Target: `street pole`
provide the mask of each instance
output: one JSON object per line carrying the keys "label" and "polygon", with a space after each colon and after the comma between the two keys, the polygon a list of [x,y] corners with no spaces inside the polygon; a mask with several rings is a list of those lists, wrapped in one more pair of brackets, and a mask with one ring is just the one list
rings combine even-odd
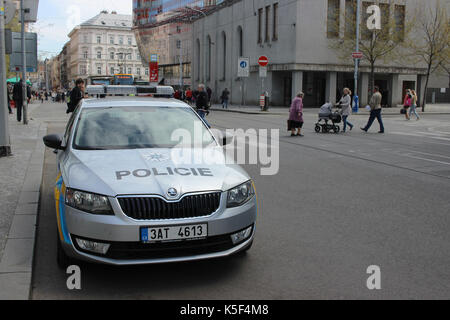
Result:
{"label": "street pole", "polygon": [[44,62],[45,62],[45,75],[46,91],[48,95],[49,80],[48,82],[48,58],[46,58]]}
{"label": "street pole", "polygon": [[0,157],[9,156],[11,155],[11,148],[9,132],[7,107],[7,95],[6,72],[5,49],[5,21],[4,17],[5,15],[5,11],[4,0],[0,0],[0,104],[3,108],[0,108]]}
{"label": "street pole", "polygon": [[180,71],[180,92],[183,92],[183,67],[182,50],[182,42],[180,38],[180,42],[179,46],[180,52],[179,51],[180,57],[179,55]]}
{"label": "street pole", "polygon": [[[355,59],[355,64],[354,85],[354,112],[357,113],[359,108],[358,86],[359,61],[359,59]],[[361,0],[357,0],[357,4],[356,23],[356,51],[354,52],[359,52],[360,27],[361,13]]]}
{"label": "street pole", "polygon": [[23,117],[23,121],[24,125],[28,125],[27,109],[28,111],[27,97],[26,68],[26,50],[25,27],[25,17],[24,0],[20,0],[21,23],[22,57],[22,74],[23,96],[23,105],[22,109]]}

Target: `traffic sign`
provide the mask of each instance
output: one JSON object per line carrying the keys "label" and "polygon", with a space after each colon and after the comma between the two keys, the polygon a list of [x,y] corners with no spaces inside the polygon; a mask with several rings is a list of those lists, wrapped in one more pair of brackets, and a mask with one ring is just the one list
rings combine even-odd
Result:
{"label": "traffic sign", "polygon": [[264,56],[261,56],[260,58],[259,56],[258,63],[261,67],[265,67],[269,64],[269,60],[268,57]]}
{"label": "traffic sign", "polygon": [[245,77],[249,77],[250,71],[250,59],[248,58],[240,57],[238,60],[238,77],[244,78]]}
{"label": "traffic sign", "polygon": [[352,53],[352,58],[355,59],[362,59],[363,57],[363,53],[361,52],[356,52]]}

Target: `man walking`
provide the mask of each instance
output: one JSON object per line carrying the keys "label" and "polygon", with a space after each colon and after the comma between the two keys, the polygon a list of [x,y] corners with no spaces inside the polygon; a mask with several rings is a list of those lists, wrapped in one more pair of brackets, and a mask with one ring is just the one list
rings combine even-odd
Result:
{"label": "man walking", "polygon": [[224,91],[223,91],[221,96],[222,104],[223,109],[228,109],[229,97],[230,92],[229,92],[227,88],[226,87]]}
{"label": "man walking", "polygon": [[67,114],[70,113],[74,112],[76,108],[79,103],[84,97],[84,80],[80,78],[81,79],[77,79],[75,84],[76,84],[75,88],[71,91],[70,98],[70,102],[68,102],[68,108],[66,112]]}
{"label": "man walking", "polygon": [[17,121],[21,123],[22,115],[22,111],[24,99],[23,94],[23,83],[21,79],[20,81],[15,83],[13,90],[13,98],[15,103],[17,115]]}
{"label": "man walking", "polygon": [[369,130],[376,118],[378,121],[380,126],[380,130],[379,133],[382,134],[386,131],[383,124],[381,112],[382,112],[381,101],[382,103],[382,96],[380,92],[379,87],[375,86],[375,92],[372,97],[369,104],[371,109],[370,116],[369,120],[366,126],[366,127],[360,129],[366,132]]}
{"label": "man walking", "polygon": [[198,93],[196,97],[196,104],[197,112],[202,119],[208,127],[211,127],[207,121],[206,121],[205,117],[207,113],[209,108],[208,104],[209,100],[208,99],[208,95],[203,84],[199,84],[198,89]]}

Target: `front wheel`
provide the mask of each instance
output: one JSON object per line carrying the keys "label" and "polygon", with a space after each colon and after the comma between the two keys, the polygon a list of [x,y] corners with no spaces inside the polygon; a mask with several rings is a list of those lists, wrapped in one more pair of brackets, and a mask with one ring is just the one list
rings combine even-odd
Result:
{"label": "front wheel", "polygon": [[334,133],[337,134],[340,132],[340,127],[338,126],[334,126],[333,129]]}
{"label": "front wheel", "polygon": [[320,133],[321,129],[320,125],[317,124],[315,127],[315,131],[316,133]]}

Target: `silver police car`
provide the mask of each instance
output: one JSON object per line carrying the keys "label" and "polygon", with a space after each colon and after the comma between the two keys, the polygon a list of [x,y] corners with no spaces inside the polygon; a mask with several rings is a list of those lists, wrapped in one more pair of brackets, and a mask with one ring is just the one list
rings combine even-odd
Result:
{"label": "silver police car", "polygon": [[[75,259],[106,264],[123,265],[166,263],[226,257],[249,249],[253,242],[257,212],[257,203],[254,185],[248,174],[237,164],[219,161],[224,155],[223,145],[229,142],[229,137],[219,140],[190,106],[174,99],[124,96],[99,99],[83,100],[72,115],[63,136],[51,135],[44,137],[44,145],[57,151],[58,174],[54,191],[55,195],[58,251],[57,256],[59,266],[66,266]],[[191,137],[191,145],[180,141],[183,134]]]}

